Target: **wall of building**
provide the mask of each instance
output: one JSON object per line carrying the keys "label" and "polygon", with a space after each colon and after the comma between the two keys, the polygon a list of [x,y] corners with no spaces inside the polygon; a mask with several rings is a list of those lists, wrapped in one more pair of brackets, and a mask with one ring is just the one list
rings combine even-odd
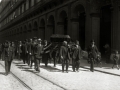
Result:
{"label": "wall of building", "polygon": [[[6,40],[14,40],[12,41],[19,40],[24,40],[36,36],[39,38],[43,39],[50,40],[50,36],[53,34],[68,34],[74,40],[79,40],[82,47],[84,50],[90,43],[91,39],[94,39],[96,43],[97,46],[100,47],[100,33],[101,9],[101,1],[97,0],[36,0],[36,2],[34,2],[34,0],[26,0],[19,2],[19,4],[16,3],[15,10],[13,5],[13,12],[12,9],[10,14],[3,20],[0,19],[0,26],[1,24],[0,33],[0,41],[2,42]],[[117,0],[113,0],[115,1],[110,3],[114,9],[111,9],[111,12],[113,12],[111,19],[112,21],[111,29],[112,33],[111,38],[111,45],[112,49],[116,49],[120,50],[120,45],[117,43],[120,43],[119,36],[119,32],[120,32],[119,28],[120,24],[119,11],[119,1]],[[6,20],[6,24],[5,22]]]}

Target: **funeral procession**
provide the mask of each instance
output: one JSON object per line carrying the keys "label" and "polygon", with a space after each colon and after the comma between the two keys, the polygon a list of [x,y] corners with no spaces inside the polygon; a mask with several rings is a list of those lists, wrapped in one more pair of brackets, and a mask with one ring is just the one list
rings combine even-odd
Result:
{"label": "funeral procession", "polygon": [[0,0],[0,90],[120,90],[120,28],[120,0]]}

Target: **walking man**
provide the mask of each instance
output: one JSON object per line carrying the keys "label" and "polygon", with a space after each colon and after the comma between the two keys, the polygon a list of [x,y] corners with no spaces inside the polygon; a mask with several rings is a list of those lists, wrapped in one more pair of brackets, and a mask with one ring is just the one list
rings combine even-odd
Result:
{"label": "walking man", "polygon": [[97,46],[95,44],[94,40],[91,40],[91,43],[89,47],[88,48],[88,56],[90,59],[90,65],[91,63],[90,67],[90,71],[94,72],[94,64],[96,57],[97,59],[98,51]]}
{"label": "walking man", "polygon": [[64,41],[63,44],[60,49],[60,57],[62,61],[62,72],[64,72],[64,67],[66,62],[66,71],[68,74],[68,70],[70,57],[68,50],[67,41]]}
{"label": "walking man", "polygon": [[79,41],[76,41],[76,44],[74,49],[72,59],[73,57],[73,64],[72,62],[73,66],[73,72],[75,72],[75,67],[76,69],[76,71],[79,72],[80,63],[81,55],[81,47],[79,45]]}
{"label": "walking man", "polygon": [[38,41],[38,44],[36,44],[34,50],[35,48],[34,56],[35,54],[35,67],[36,71],[40,72],[39,65],[40,67],[40,62],[42,59],[43,47],[43,45],[41,43],[42,40],[40,39],[36,40]]}
{"label": "walking man", "polygon": [[5,68],[6,74],[4,75],[8,75],[10,73],[11,63],[13,59],[13,47],[12,47],[10,42],[6,41],[5,44],[4,52],[5,56]]}

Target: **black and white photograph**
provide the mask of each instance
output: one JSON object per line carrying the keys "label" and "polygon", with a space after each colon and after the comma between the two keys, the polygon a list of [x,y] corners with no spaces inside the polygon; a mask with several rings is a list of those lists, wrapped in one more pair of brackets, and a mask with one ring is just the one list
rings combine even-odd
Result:
{"label": "black and white photograph", "polygon": [[0,0],[0,90],[120,90],[120,28],[120,0]]}

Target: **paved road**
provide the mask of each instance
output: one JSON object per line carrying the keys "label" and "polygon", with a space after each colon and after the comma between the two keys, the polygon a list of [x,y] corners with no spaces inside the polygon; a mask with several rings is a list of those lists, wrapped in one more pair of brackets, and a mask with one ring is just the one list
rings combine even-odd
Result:
{"label": "paved road", "polygon": [[[41,63],[40,68],[41,72],[39,73],[35,72],[35,70],[34,69],[30,69],[27,65],[27,64],[24,65],[22,61],[13,61],[11,71],[23,81],[34,90],[119,90],[120,88],[120,70],[115,69],[111,69],[110,65],[103,65],[103,68],[96,67],[94,68],[98,71],[92,72],[90,72],[89,69],[85,69],[88,68],[89,68],[89,64],[86,64],[86,61],[84,61],[80,64],[84,66],[84,68],[80,68],[80,72],[72,72],[72,68],[70,65],[69,69],[69,73],[62,73],[61,69],[61,65],[59,63],[54,69],[53,64],[48,64],[50,65],[46,68],[43,63]],[[3,65],[3,61],[0,61],[0,63],[2,63]],[[110,72],[111,73],[106,73],[106,72]],[[2,76],[1,74],[0,78]],[[9,78],[10,74],[8,77]]]}
{"label": "paved road", "polygon": [[9,74],[11,75],[5,76],[5,70],[0,64],[0,90],[29,90],[21,84],[17,79],[12,76],[14,75]]}

